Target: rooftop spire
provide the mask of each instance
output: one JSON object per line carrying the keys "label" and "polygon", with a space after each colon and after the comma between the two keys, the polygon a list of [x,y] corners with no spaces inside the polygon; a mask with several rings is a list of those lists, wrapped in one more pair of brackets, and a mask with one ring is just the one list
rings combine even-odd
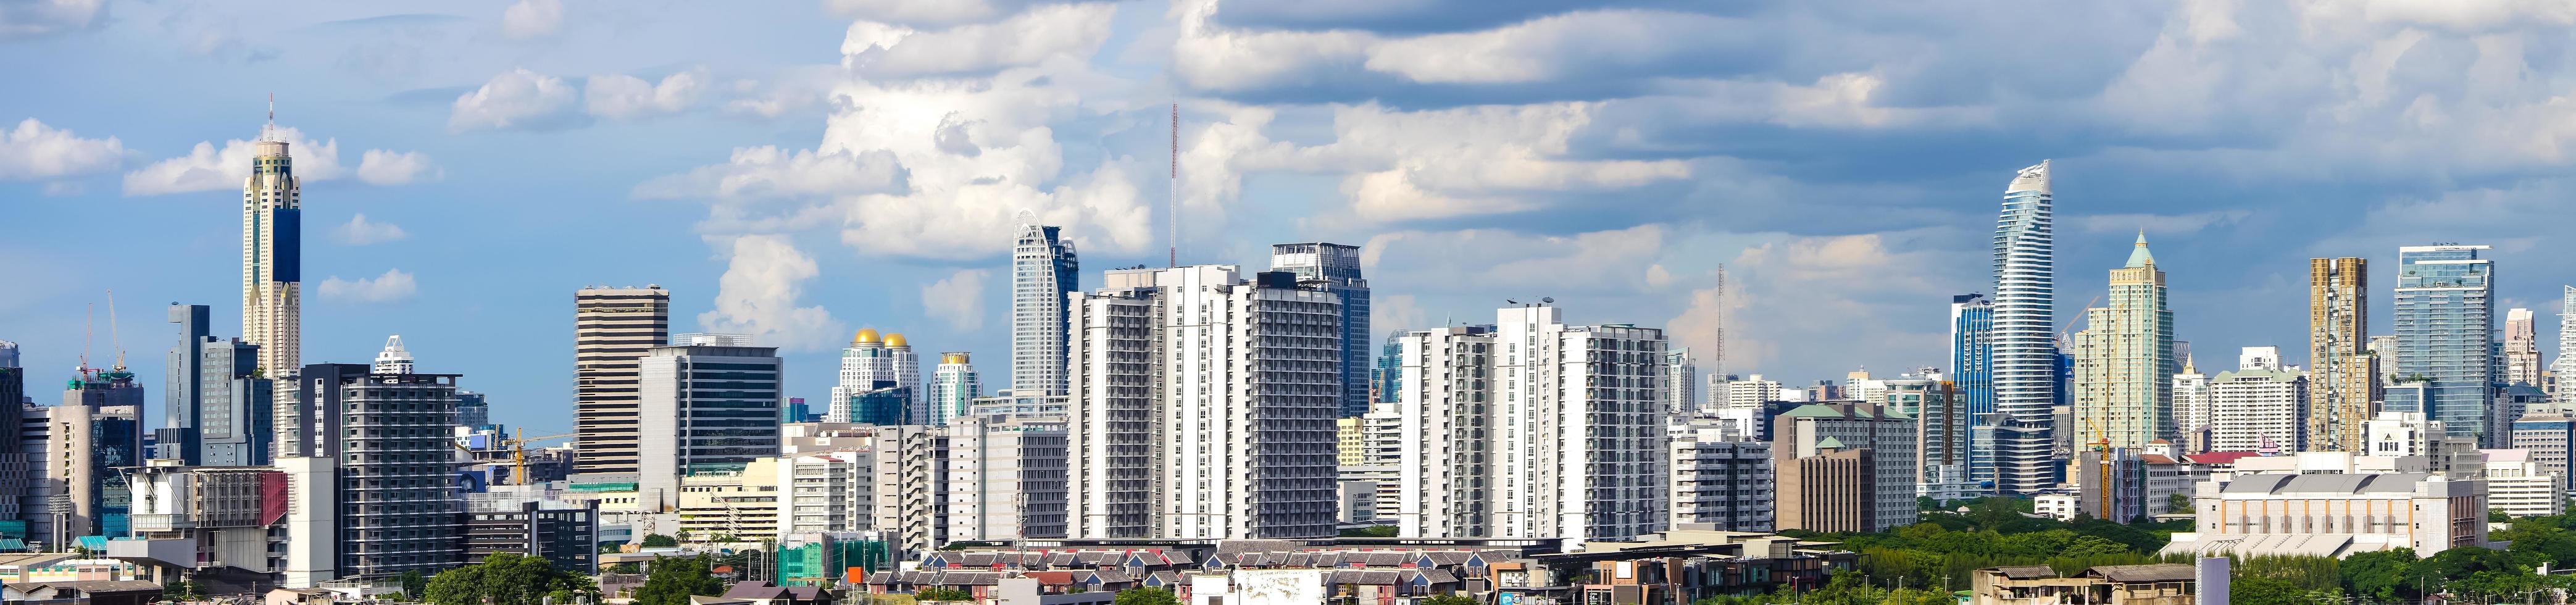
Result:
{"label": "rooftop spire", "polygon": [[2135,242],[2133,250],[2125,266],[2130,269],[2155,264],[2152,256],[2142,229],[2141,229]]}
{"label": "rooftop spire", "polygon": [[277,140],[274,134],[275,129],[274,116],[274,94],[273,92],[269,94],[268,104],[267,121],[262,130],[261,141],[273,141]]}

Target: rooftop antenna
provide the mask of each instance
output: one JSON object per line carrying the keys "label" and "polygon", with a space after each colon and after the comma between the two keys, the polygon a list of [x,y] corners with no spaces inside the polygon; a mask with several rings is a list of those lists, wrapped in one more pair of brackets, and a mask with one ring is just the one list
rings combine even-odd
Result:
{"label": "rooftop antenna", "polygon": [[1727,306],[1726,291],[1726,265],[1720,262],[1716,268],[1716,275],[1714,288],[1716,299],[1716,323],[1714,349],[1711,357],[1712,373],[1723,376],[1726,334],[1725,322]]}
{"label": "rooftop antenna", "polygon": [[123,363],[124,357],[124,351],[121,346],[121,340],[118,336],[115,309],[112,288],[106,291],[110,314],[111,334],[111,346],[116,350],[116,360],[113,369],[120,372],[126,369]]}
{"label": "rooftop antenna", "polygon": [[274,92],[269,93],[268,103],[267,122],[263,127],[261,140],[265,141],[276,141],[274,133],[275,128],[274,119]]}
{"label": "rooftop antenna", "polygon": [[89,303],[85,305],[84,328],[84,345],[79,361],[79,370],[85,375],[90,368],[87,363],[87,359],[94,337],[94,325],[95,303]]}
{"label": "rooftop antenna", "polygon": [[1167,185],[1167,242],[1169,246],[1169,254],[1167,267],[1177,267],[1177,214],[1178,210],[1177,181],[1178,105],[1176,101],[1171,104],[1170,119],[1170,170]]}

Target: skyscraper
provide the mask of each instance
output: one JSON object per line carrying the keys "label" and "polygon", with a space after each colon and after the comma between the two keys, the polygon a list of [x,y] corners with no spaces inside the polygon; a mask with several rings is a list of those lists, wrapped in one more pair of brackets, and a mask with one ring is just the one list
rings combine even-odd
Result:
{"label": "skyscraper", "polygon": [[929,387],[930,424],[946,425],[967,414],[974,399],[982,395],[980,381],[967,352],[943,352]]}
{"label": "skyscraper", "polygon": [[297,382],[280,398],[279,466],[287,470],[294,505],[288,508],[288,579],[387,578],[409,571],[435,572],[463,563],[463,544],[457,537],[464,497],[455,481],[458,465],[451,455],[457,374],[377,373],[371,364],[311,364],[299,370]]}
{"label": "skyscraper", "polygon": [[1665,354],[1665,368],[1667,373],[1665,377],[1666,391],[1665,412],[1668,416],[1679,419],[1685,419],[1697,411],[1699,399],[1696,391],[1699,382],[1696,361],[1688,347],[1669,349]]}
{"label": "skyscraper", "polygon": [[2536,339],[2535,316],[2532,310],[2525,308],[2513,308],[2508,311],[2505,325],[2503,346],[2505,374],[2500,383],[2539,386],[2543,381],[2543,367]]}
{"label": "skyscraper", "polygon": [[1347,417],[1361,416],[1368,412],[1369,371],[1371,367],[1371,311],[1369,286],[1362,273],[1358,246],[1318,242],[1273,245],[1271,270],[1294,273],[1301,282],[1315,282],[1314,287],[1337,294],[1342,300],[1344,394],[1340,415]]}
{"label": "skyscraper", "polygon": [[641,288],[584,287],[576,292],[576,448],[575,473],[637,473],[638,363],[651,348],[663,344],[669,335],[669,292],[654,284]]}
{"label": "skyscraper", "polygon": [[2361,257],[2311,258],[2311,320],[2309,372],[2312,376],[2305,428],[2310,449],[2361,452],[2363,426],[2376,412],[2375,402],[2379,401],[2377,358],[2370,354],[2368,329],[2367,261]]}
{"label": "skyscraper", "polygon": [[2425,383],[2426,416],[2431,420],[2442,422],[2452,436],[2475,436],[2483,442],[2501,435],[2490,424],[2494,367],[2490,358],[2495,326],[2493,307],[2493,260],[2482,258],[2489,245],[2433,245],[2401,247],[2393,324],[2400,342],[2397,372],[2400,381]]}
{"label": "skyscraper", "polygon": [[[910,387],[906,392],[918,399],[923,389],[920,384],[919,359],[901,333],[880,334],[876,329],[861,329],[855,334],[851,343],[844,349],[836,386],[830,392],[831,399],[826,408],[826,422],[847,423],[860,416],[852,405],[852,397],[892,387]],[[925,407],[908,403],[900,415],[910,419],[909,423],[936,424]]]}
{"label": "skyscraper", "polygon": [[2164,272],[2157,266],[2141,232],[2124,267],[2110,270],[2107,306],[2086,309],[2087,328],[2072,337],[2074,379],[2070,385],[2073,411],[2081,426],[2059,428],[2073,431],[2085,444],[2106,441],[2110,447],[2142,449],[2150,442],[2173,434],[2171,380],[2179,368],[2173,356],[2173,315],[2168,305]]}
{"label": "skyscraper", "polygon": [[292,375],[300,369],[300,180],[293,174],[289,143],[275,136],[273,120],[254,144],[253,172],[245,181],[242,204],[243,339],[258,347],[259,365],[264,377],[275,379]]}
{"label": "skyscraper", "polygon": [[681,476],[712,471],[740,471],[755,458],[778,456],[781,444],[782,362],[772,347],[678,344],[652,347],[638,364],[640,436],[638,495],[647,505],[679,502]]}
{"label": "skyscraper", "polygon": [[1068,297],[1070,356],[1081,361],[1069,381],[1069,535],[1080,538],[1259,539],[1332,536],[1336,522],[1338,438],[1334,426],[1342,397],[1339,295],[1303,287],[1292,273],[1266,272],[1244,281],[1234,265],[1200,265],[1173,268],[1108,271],[1102,291]]}
{"label": "skyscraper", "polygon": [[1019,216],[1021,223],[1013,253],[1013,317],[1011,386],[1014,395],[1058,395],[1066,393],[1067,347],[1067,320],[1066,295],[1079,291],[1079,263],[1074,244],[1061,238],[1060,227],[1036,224],[1034,215],[1023,210]]}
{"label": "skyscraper", "polygon": [[28,480],[21,441],[22,424],[25,414],[23,407],[25,383],[24,369],[19,366],[19,349],[15,342],[0,340],[0,495],[0,504],[0,523],[16,522],[22,518],[20,497],[15,494],[29,493]]}
{"label": "skyscraper", "polygon": [[211,336],[208,305],[172,305],[169,309],[169,322],[180,325],[179,342],[169,353],[164,428],[157,433],[163,457],[178,457],[189,466],[265,466],[271,461],[274,431],[271,421],[276,388],[271,379],[259,376],[257,347],[239,339],[223,339]]}
{"label": "skyscraper", "polygon": [[2243,347],[2238,369],[2219,373],[2207,379],[2205,390],[2191,394],[2193,405],[2207,410],[2208,451],[2231,452],[2258,451],[2269,445],[2282,453],[2307,450],[2303,437],[2309,386],[2305,377],[2298,372],[2287,371],[2280,362],[2278,347]]}
{"label": "skyscraper", "polygon": [[1964,447],[1970,481],[1990,487],[1995,480],[1994,467],[1995,447],[1991,422],[1995,420],[1991,358],[1992,351],[1993,305],[1980,294],[1954,295],[1950,308],[1951,377],[1956,389],[1962,416],[1968,426]]}
{"label": "skyscraper", "polygon": [[2052,407],[2059,404],[2059,355],[2055,339],[2054,290],[2053,207],[2049,161],[2020,170],[2006,190],[1993,241],[1993,275],[1995,282],[1991,347],[1994,402],[2001,423],[1995,428],[1997,489],[2004,493],[2030,493],[2055,486],[2054,423]]}
{"label": "skyscraper", "polygon": [[391,335],[371,365],[371,371],[380,374],[411,374],[415,366],[415,360],[404,346],[400,335]]}
{"label": "skyscraper", "polygon": [[2576,398],[2576,286],[2563,286],[2559,341],[2561,350],[2553,366],[2553,379],[2557,384],[2555,390],[2555,402],[2566,403]]}

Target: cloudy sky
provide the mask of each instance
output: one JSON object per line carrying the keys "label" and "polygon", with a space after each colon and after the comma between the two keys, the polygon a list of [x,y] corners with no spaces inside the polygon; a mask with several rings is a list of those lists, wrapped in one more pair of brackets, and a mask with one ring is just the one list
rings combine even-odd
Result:
{"label": "cloudy sky", "polygon": [[[2437,241],[2494,244],[2506,304],[2550,310],[2576,263],[2545,226],[2575,223],[2576,6],[2526,0],[1865,3],[1474,0],[1184,0],[1061,4],[1023,0],[841,0],[741,3],[555,1],[398,3],[0,1],[0,232],[0,338],[22,342],[36,383],[70,377],[84,346],[99,366],[120,346],[159,399],[168,301],[213,304],[220,326],[238,321],[239,184],[270,93],[305,182],[306,361],[365,362],[389,334],[402,334],[425,370],[459,373],[496,403],[498,419],[541,431],[570,426],[572,290],[588,283],[672,288],[675,331],[745,331],[790,351],[792,395],[820,399],[832,378],[835,347],[861,326],[908,333],[924,351],[972,350],[997,387],[1007,359],[1006,264],[1013,215],[1024,209],[1068,228],[1089,270],[1162,261],[1167,199],[1177,196],[1183,261],[1262,265],[1272,242],[1320,240],[1364,244],[1382,329],[1487,321],[1505,298],[1555,297],[1573,321],[1668,326],[1680,343],[1707,352],[1728,329],[1726,370],[1801,381],[1943,363],[1947,296],[1985,290],[1993,212],[2015,169],[2055,159],[2062,310],[2097,295],[2141,228],[2169,271],[2181,337],[2218,359],[2242,345],[2279,345],[2303,358],[2305,258],[2352,255],[2374,260],[2374,328],[2384,331],[2396,246]],[[1173,102],[1180,105],[1178,181],[1170,178]],[[112,339],[106,290],[119,294]]]}

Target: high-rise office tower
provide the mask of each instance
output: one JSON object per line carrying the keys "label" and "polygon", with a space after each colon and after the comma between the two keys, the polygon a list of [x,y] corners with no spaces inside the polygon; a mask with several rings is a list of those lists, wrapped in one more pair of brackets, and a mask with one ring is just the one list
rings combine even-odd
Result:
{"label": "high-rise office tower", "polygon": [[943,352],[929,387],[930,424],[946,425],[967,414],[975,398],[982,396],[980,381],[967,352]]}
{"label": "high-rise office tower", "polygon": [[1773,465],[1779,476],[1776,528],[1831,532],[1875,532],[1910,524],[1916,520],[1917,434],[1915,419],[1879,405],[1863,402],[1827,402],[1800,406],[1772,419],[1775,438],[1772,444]]}
{"label": "high-rise office tower", "polygon": [[2070,385],[2072,405],[2081,426],[2066,428],[2087,444],[2106,440],[2111,448],[2140,448],[2174,433],[2170,381],[2179,368],[2173,356],[2173,316],[2168,304],[2164,272],[2157,266],[2141,232],[2124,267],[2110,270],[2107,306],[2087,309],[2087,328],[2071,337],[2074,379]]}
{"label": "high-rise office tower", "polygon": [[2006,190],[1993,241],[1993,277],[1995,282],[1992,314],[1991,361],[1994,402],[2000,423],[1995,427],[1997,490],[2013,494],[2036,492],[2056,485],[2055,425],[2052,407],[2061,404],[2059,354],[2055,337],[2054,290],[2053,205],[2048,161],[2020,170]]}
{"label": "high-rise office tower", "polygon": [[1968,429],[1964,446],[1970,480],[1984,486],[1991,486],[1994,481],[1995,447],[1991,423],[1994,419],[1992,357],[1993,303],[1982,295],[1973,293],[1954,296],[1950,308],[1950,373]]}
{"label": "high-rise office tower", "polygon": [[[906,393],[919,394],[921,390],[918,358],[909,345],[906,337],[899,333],[881,334],[875,329],[860,329],[843,352],[837,384],[830,392],[831,400],[827,406],[826,422],[847,423],[860,416],[852,402],[852,397],[892,387],[911,387]],[[907,404],[900,414],[907,420],[896,424],[930,424],[930,414],[921,406]]]}
{"label": "high-rise office tower", "polygon": [[2532,310],[2525,308],[2508,309],[2504,332],[2503,350],[2505,373],[2501,384],[2514,384],[2538,386],[2543,382],[2544,370],[2536,339],[2535,316]]}
{"label": "high-rise office tower", "polygon": [[0,339],[0,495],[0,509],[0,524],[22,520],[21,495],[29,491],[22,440],[23,406],[25,399],[25,373],[19,362],[18,344]]}
{"label": "high-rise office tower", "polygon": [[29,489],[19,494],[21,509],[29,524],[26,536],[51,548],[68,548],[78,536],[127,536],[132,494],[121,468],[141,466],[149,454],[143,450],[142,410],[145,390],[121,364],[108,369],[80,368],[78,376],[67,384],[60,405],[11,409],[24,423],[20,437],[26,456]]}
{"label": "high-rise office tower", "polygon": [[460,390],[455,394],[458,402],[456,426],[478,428],[493,425],[490,421],[490,409],[488,401],[484,394]]}
{"label": "high-rise office tower", "polygon": [[243,339],[258,348],[263,377],[276,379],[291,375],[300,368],[300,180],[293,174],[289,143],[275,136],[273,120],[254,144],[253,171],[244,184],[242,206],[242,279]]}
{"label": "high-rise office tower", "polygon": [[258,371],[258,347],[239,339],[224,339],[211,336],[208,305],[172,305],[169,310],[170,322],[180,326],[180,342],[169,351],[164,428],[157,433],[163,456],[180,458],[189,466],[265,466],[271,459],[274,431],[271,421],[276,386]]}
{"label": "high-rise office tower", "polygon": [[465,499],[455,481],[458,464],[452,455],[457,374],[376,373],[370,364],[311,364],[299,370],[297,383],[281,397],[278,465],[287,471],[293,506],[288,507],[288,584],[344,578],[384,579],[414,570],[430,573],[463,564],[463,545],[457,534]]}
{"label": "high-rise office tower", "polygon": [[669,336],[669,292],[654,284],[641,288],[584,287],[576,292],[576,372],[577,380],[575,473],[637,473],[638,362],[653,347],[662,345]]}
{"label": "high-rise office tower", "polygon": [[1675,418],[1686,418],[1698,410],[1697,397],[1698,374],[1697,366],[1689,348],[1683,347],[1668,350],[1665,355],[1665,370],[1666,400],[1664,406],[1666,415]]}
{"label": "high-rise office tower", "polygon": [[2563,286],[2559,328],[2560,332],[2559,341],[2561,350],[2553,365],[2553,379],[2556,384],[2554,401],[2565,404],[2576,397],[2576,286]]}
{"label": "high-rise office tower", "polygon": [[2364,451],[2361,436],[2363,425],[2376,414],[2379,399],[2378,358],[2369,353],[2367,261],[2359,257],[2311,258],[2310,358],[2308,370],[2312,377],[2306,429],[2310,450]]}
{"label": "high-rise office tower", "polygon": [[1061,237],[1060,227],[1036,224],[1034,215],[1023,210],[1019,216],[1021,224],[1015,241],[1013,263],[1013,322],[1011,368],[1011,389],[1014,395],[1058,395],[1066,393],[1067,352],[1067,295],[1079,291],[1079,263],[1074,244]]}
{"label": "high-rise office tower", "polygon": [[778,456],[781,444],[780,413],[782,406],[783,363],[772,347],[678,344],[652,347],[639,363],[639,424],[638,497],[648,504],[678,503],[682,476],[706,472],[739,472],[753,459]]}
{"label": "high-rise office tower", "polygon": [[1368,381],[1371,357],[1371,306],[1369,285],[1363,277],[1358,246],[1318,242],[1313,243],[1273,244],[1271,270],[1294,273],[1301,283],[1314,282],[1311,286],[1335,293],[1342,299],[1342,338],[1345,348],[1343,363],[1345,393],[1341,409],[1341,416],[1354,417],[1366,414],[1369,406]]}
{"label": "high-rise office tower", "polygon": [[1403,438],[1397,463],[1395,520],[1399,536],[1429,538],[1478,537],[1612,540],[1659,531],[1669,523],[1671,476],[1665,415],[1666,343],[1662,330],[1618,324],[1586,326],[1564,324],[1557,306],[1529,305],[1499,309],[1495,324],[1412,331],[1403,340],[1402,388],[1394,408]]}
{"label": "high-rise office tower", "polygon": [[2491,357],[2495,331],[2493,261],[2484,257],[2489,245],[2435,245],[2401,247],[2393,322],[2400,344],[2396,372],[2402,381],[2424,381],[2428,419],[2442,422],[2451,435],[2476,437],[2482,441],[2502,436],[2490,423],[2494,377]]}
{"label": "high-rise office tower", "polygon": [[1337,518],[1337,437],[1334,426],[1343,394],[1340,295],[1303,287],[1292,273],[1267,271],[1245,281],[1233,265],[1108,271],[1102,291],[1068,297],[1069,356],[1079,361],[1069,379],[1070,536],[1089,538],[1294,538],[1332,536]]}
{"label": "high-rise office tower", "polygon": [[371,365],[371,372],[382,374],[409,374],[414,372],[415,360],[404,346],[400,335],[391,335]]}

